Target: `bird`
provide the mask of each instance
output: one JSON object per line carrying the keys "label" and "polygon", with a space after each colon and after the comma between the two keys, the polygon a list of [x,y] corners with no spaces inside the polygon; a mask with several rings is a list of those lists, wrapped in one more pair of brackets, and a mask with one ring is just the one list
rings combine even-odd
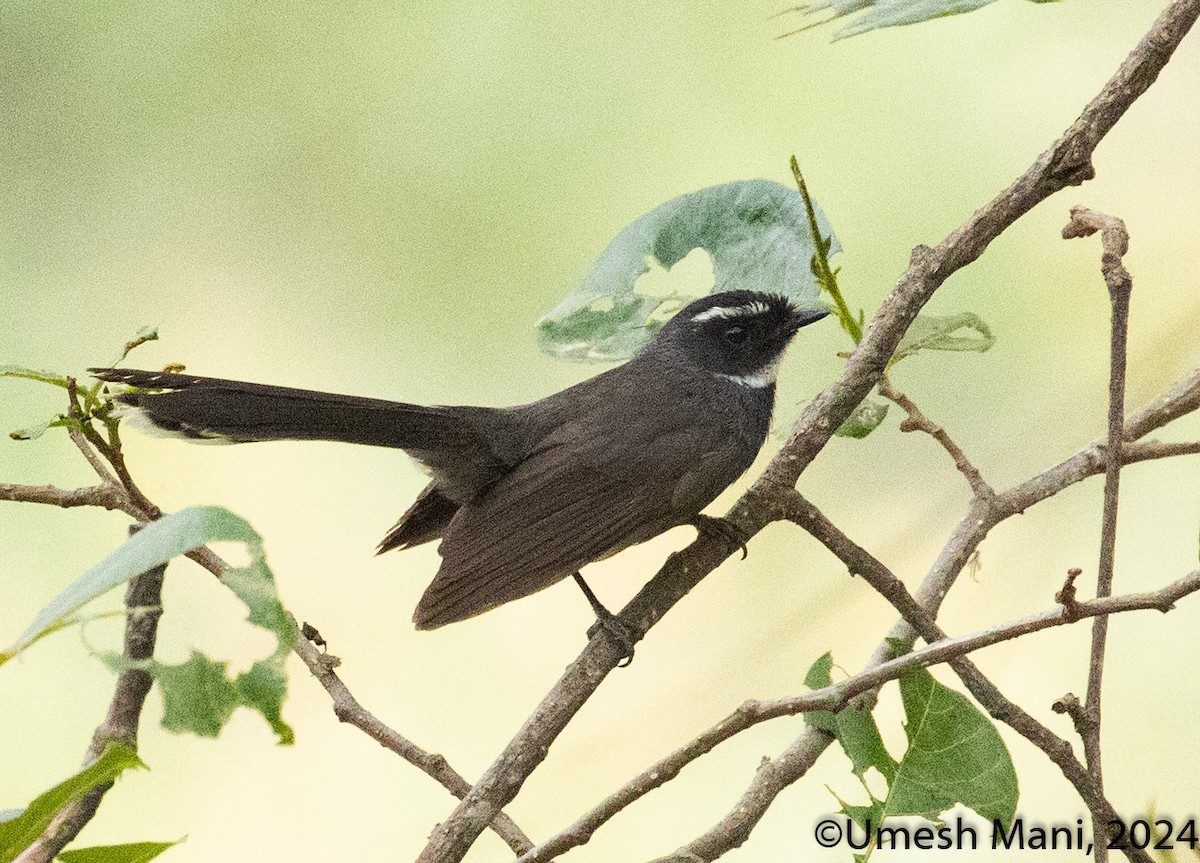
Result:
{"label": "bird", "polygon": [[428,406],[168,372],[107,368],[89,369],[99,380],[132,388],[113,395],[122,413],[139,418],[149,430],[202,442],[333,441],[402,449],[428,471],[432,479],[378,545],[377,554],[440,540],[441,566],[416,606],[413,620],[418,630],[429,630],[475,616],[573,576],[601,622],[619,641],[626,637],[580,575],[583,567],[681,525],[692,524],[701,533],[718,533],[745,549],[745,543],[731,523],[700,512],[750,467],[768,434],[775,399],[777,367],[796,331],[830,314],[822,307],[802,308],[781,294],[743,290],[715,292],[687,304],[630,360],[543,399],[514,407]]}

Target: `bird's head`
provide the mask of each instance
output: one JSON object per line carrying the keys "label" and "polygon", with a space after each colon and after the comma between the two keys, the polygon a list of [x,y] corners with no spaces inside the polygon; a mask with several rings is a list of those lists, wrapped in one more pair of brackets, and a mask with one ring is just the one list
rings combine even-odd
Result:
{"label": "bird's head", "polygon": [[650,349],[658,350],[666,348],[682,354],[690,364],[744,386],[765,387],[774,382],[775,368],[790,340],[800,328],[827,316],[830,312],[821,308],[799,309],[783,295],[741,290],[712,294],[692,302],[675,315],[661,330]]}

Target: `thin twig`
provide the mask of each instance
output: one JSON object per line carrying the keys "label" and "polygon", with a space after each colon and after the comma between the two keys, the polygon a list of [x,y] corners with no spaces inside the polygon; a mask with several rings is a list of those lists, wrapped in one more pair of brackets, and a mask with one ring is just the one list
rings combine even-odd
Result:
{"label": "thin twig", "polygon": [[[460,799],[470,790],[470,784],[439,754],[428,752],[385,724],[363,706],[341,680],[334,670],[340,663],[340,659],[321,650],[305,637],[300,627],[296,626],[296,637],[293,649],[332,698],[334,714],[341,721],[359,729],[385,748],[398,755],[424,772]],[[533,848],[533,843],[505,813],[500,812],[490,826],[516,854],[522,854]]]}
{"label": "thin twig", "polygon": [[893,402],[906,412],[907,416],[900,426],[902,432],[921,431],[933,437],[951,457],[956,467],[966,480],[973,494],[978,497],[994,496],[994,490],[984,479],[976,466],[970,461],[961,448],[940,425],[931,421],[907,395],[895,388],[888,375],[884,374],[881,379],[878,388],[881,395]]}
{"label": "thin twig", "polygon": [[[746,536],[753,536],[777,510],[779,493],[791,488],[844,420],[878,382],[899,341],[921,308],[951,274],[978,258],[990,243],[1016,220],[1054,192],[1094,177],[1090,156],[1099,142],[1155,79],[1200,13],[1200,0],[1174,0],[1067,132],[1010,186],[934,248],[915,248],[907,271],[874,318],[869,333],[851,355],[839,379],[809,404],[784,447],[727,517]],[[451,815],[435,829],[419,858],[420,863],[458,863],[494,816],[515,797],[526,779],[545,758],[549,747],[621,658],[621,651],[599,635],[591,641]],[[715,543],[701,538],[671,560],[620,614],[625,623],[642,635],[728,554]],[[714,850],[708,861],[724,851]]]}
{"label": "thin twig", "polygon": [[[1130,296],[1133,282],[1121,259],[1128,249],[1129,238],[1124,224],[1120,219],[1079,206],[1072,208],[1069,222],[1062,232],[1064,239],[1090,236],[1098,231],[1102,234],[1102,271],[1112,306],[1111,323],[1110,370],[1107,451],[1103,513],[1097,582],[1097,597],[1108,597],[1112,592],[1124,424],[1124,405]],[[1094,619],[1086,697],[1081,720],[1076,721],[1084,746],[1087,766],[1098,788],[1103,788],[1101,737],[1101,694],[1108,625],[1108,619],[1102,616]],[[1096,863],[1107,863],[1109,849],[1103,844],[1096,849]],[[1103,835],[1104,824],[1095,816],[1093,823],[1095,835]]]}
{"label": "thin twig", "polygon": [[118,486],[105,484],[75,489],[63,489],[52,485],[38,486],[4,483],[0,483],[0,501],[8,501],[44,504],[67,508],[83,506],[93,506],[111,510],[123,509],[125,502],[124,495]]}

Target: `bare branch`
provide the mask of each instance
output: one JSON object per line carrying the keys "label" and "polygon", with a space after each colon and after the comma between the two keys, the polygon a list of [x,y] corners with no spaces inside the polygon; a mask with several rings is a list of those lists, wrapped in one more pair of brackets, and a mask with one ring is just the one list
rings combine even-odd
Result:
{"label": "bare branch", "polygon": [[921,431],[933,437],[951,457],[956,467],[967,481],[975,497],[988,497],[994,495],[994,490],[984,479],[979,471],[949,435],[943,427],[931,421],[908,396],[894,387],[889,377],[886,373],[879,383],[879,393],[895,403],[906,412],[907,417],[900,425],[901,432]]}
{"label": "bare branch", "polygon": [[1125,440],[1129,442],[1137,440],[1179,418],[1200,408],[1200,368],[1190,376],[1181,381],[1141,411],[1129,418],[1126,423]]}
{"label": "bare branch", "polygon": [[[295,625],[296,637],[292,648],[332,698],[334,712],[338,719],[362,731],[382,746],[398,755],[428,775],[460,799],[469,791],[471,786],[458,772],[453,769],[442,755],[428,752],[389,727],[363,706],[341,680],[334,670],[340,663],[340,659],[318,649],[302,632],[301,627]],[[522,854],[533,848],[533,843],[507,815],[500,811],[490,826],[516,854]]]}
{"label": "bare branch", "polygon": [[[997,236],[1027,211],[1055,192],[1093,177],[1091,155],[1096,145],[1156,78],[1200,13],[1200,0],[1174,0],[1066,133],[1011,185],[934,248],[915,248],[907,271],[874,318],[869,333],[851,355],[839,379],[809,404],[780,453],[727,517],[746,537],[754,534],[777,512],[779,491],[790,490],[839,425],[878,382],[898,342],[924,304],[951,274],[977,258]],[[457,863],[498,812],[513,799],[561,731],[621,658],[621,651],[599,635],[592,640],[451,815],[435,829],[418,859],[422,863]],[[641,636],[728,554],[713,541],[701,539],[668,562],[620,615]],[[960,541],[954,547],[969,554],[974,548]]]}
{"label": "bare branch", "polygon": [[83,506],[91,506],[103,508],[107,510],[125,510],[125,496],[118,486],[105,484],[75,489],[62,489],[52,485],[34,486],[5,483],[0,483],[0,501],[7,501],[43,504],[69,508]]}
{"label": "bare branch", "polygon": [[[1098,231],[1102,232],[1102,273],[1108,289],[1112,308],[1111,327],[1109,405],[1104,502],[1097,583],[1097,597],[1108,597],[1112,592],[1124,425],[1124,407],[1129,311],[1132,280],[1121,259],[1128,249],[1129,237],[1124,224],[1120,219],[1079,206],[1072,208],[1070,220],[1061,233],[1065,239],[1089,236]],[[1088,768],[1098,788],[1103,789],[1101,735],[1101,699],[1108,619],[1101,615],[1093,623],[1087,691],[1082,720],[1075,720],[1083,741]],[[1108,863],[1108,847],[1102,843],[1096,850],[1096,863]],[[1104,824],[1099,815],[1093,814],[1094,835],[1102,835]]]}

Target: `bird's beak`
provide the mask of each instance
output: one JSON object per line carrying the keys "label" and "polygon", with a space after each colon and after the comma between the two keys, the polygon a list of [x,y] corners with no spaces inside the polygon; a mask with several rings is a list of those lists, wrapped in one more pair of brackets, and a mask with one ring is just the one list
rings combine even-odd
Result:
{"label": "bird's beak", "polygon": [[799,309],[793,314],[790,330],[793,334],[801,328],[820,320],[830,315],[830,310],[820,307],[813,307],[815,308]]}

